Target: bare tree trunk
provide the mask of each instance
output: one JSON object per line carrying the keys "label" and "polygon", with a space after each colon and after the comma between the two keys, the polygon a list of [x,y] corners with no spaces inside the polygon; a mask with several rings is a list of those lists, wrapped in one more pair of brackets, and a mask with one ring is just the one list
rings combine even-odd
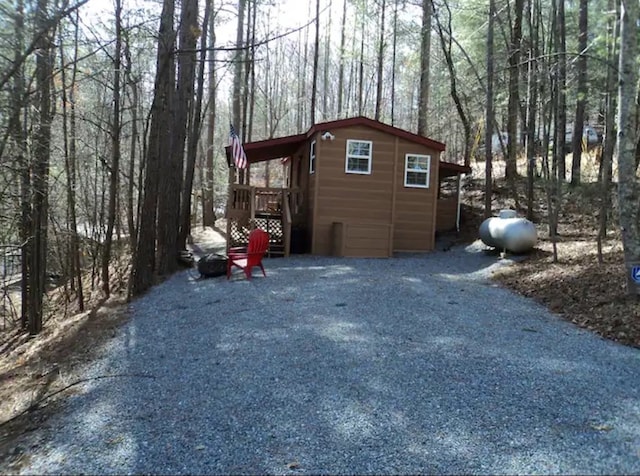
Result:
{"label": "bare tree trunk", "polygon": [[[615,68],[617,63],[618,51],[617,44],[619,33],[617,19],[620,13],[616,12],[616,19],[609,18],[607,22],[607,63],[606,86],[605,127],[604,141],[600,163],[599,178],[601,186],[601,198],[598,221],[599,227],[597,240],[598,258],[599,263],[603,264],[602,244],[606,237],[610,204],[610,199],[612,176],[612,160],[616,142],[615,118],[616,106],[616,98],[614,94],[616,87],[616,79]],[[608,11],[619,10],[621,4],[612,0],[608,0]]]}
{"label": "bare tree trunk", "polygon": [[492,141],[494,117],[494,95],[493,91],[494,73],[494,32],[495,0],[489,0],[488,28],[487,29],[487,80],[485,120],[485,191],[484,218],[492,217]]}
{"label": "bare tree trunk", "polygon": [[345,72],[344,74],[345,60],[345,50],[346,28],[347,0],[343,0],[343,8],[341,28],[340,53],[339,63],[338,84],[338,96],[337,117],[342,119],[343,113],[344,80]]}
{"label": "bare tree trunk", "polygon": [[566,41],[564,0],[553,0],[557,3],[556,16],[556,24],[554,30],[556,34],[555,45],[556,58],[558,62],[557,72],[557,94],[558,99],[556,112],[554,161],[557,169],[557,173],[561,185],[566,179],[566,168],[565,164],[566,152],[566,56]]}
{"label": "bare tree trunk", "polygon": [[385,33],[385,24],[386,0],[381,0],[381,8],[380,31],[378,50],[376,94],[375,113],[375,120],[379,121],[381,117],[383,81],[383,74],[385,43],[384,37]]}
{"label": "bare tree trunk", "polygon": [[[246,5],[246,0],[238,0],[238,10],[236,40],[236,52],[234,58],[234,70],[232,100],[232,122],[239,137],[244,137],[245,133],[242,129],[242,117],[243,77],[243,64],[241,50],[243,46],[244,38],[244,17]],[[238,179],[239,183],[245,183],[245,177],[244,170],[238,170]]]}
{"label": "bare tree trunk", "polygon": [[513,179],[518,176],[517,169],[517,148],[519,143],[518,136],[518,122],[520,102],[519,97],[519,72],[520,52],[522,36],[522,21],[524,4],[524,0],[515,0],[514,22],[511,31],[511,38],[509,52],[509,88],[508,107],[507,130],[508,135],[507,150],[507,154],[505,168],[505,177],[509,180]]}
{"label": "bare tree trunk", "polygon": [[200,53],[195,105],[189,113],[189,130],[187,146],[185,181],[182,192],[181,209],[181,219],[180,234],[178,242],[185,244],[191,231],[191,201],[197,155],[199,137],[200,137],[202,117],[202,106],[204,90],[204,73],[206,66],[206,53],[207,33],[211,8],[211,2],[206,0],[200,45]]}
{"label": "bare tree trunk", "polygon": [[[247,14],[247,25],[245,43],[247,46],[244,51],[244,86],[242,98],[243,129],[242,142],[250,142],[252,137],[253,129],[253,108],[255,80],[255,65],[254,61],[255,57],[255,29],[257,10],[256,0],[250,0],[248,5]],[[246,183],[249,183],[250,177],[247,177]]]}
{"label": "bare tree trunk", "polygon": [[[29,277],[31,273],[30,269],[30,240],[32,227],[31,222],[31,201],[30,166],[27,151],[27,137],[25,127],[21,119],[25,105],[26,91],[23,65],[17,65],[12,80],[12,93],[10,99],[10,120],[9,125],[11,137],[16,151],[16,161],[20,171],[20,200],[21,210],[20,233],[22,259],[21,260],[21,328],[26,329],[29,321],[30,307]],[[24,43],[24,7],[23,0],[17,0],[14,18],[14,62],[20,62],[23,53]]]}
{"label": "bare tree trunk", "polygon": [[54,33],[49,29],[51,28],[48,16],[49,0],[38,0],[36,10],[36,20],[37,30],[45,32],[38,40],[38,48],[39,53],[36,57],[36,69],[35,73],[37,93],[36,94],[39,111],[34,136],[33,152],[34,157],[31,181],[33,188],[33,205],[32,209],[33,225],[31,248],[31,266],[29,278],[30,304],[28,323],[29,334],[36,335],[42,330],[43,316],[43,298],[46,291],[47,248],[48,226],[48,184],[51,138],[51,126],[53,115],[51,97],[51,85],[53,69],[53,60],[52,49]]}
{"label": "bare tree trunk", "polygon": [[315,124],[315,116],[317,91],[318,71],[318,65],[320,44],[319,40],[320,18],[320,0],[316,0],[315,27],[314,57],[313,60],[313,72],[311,96],[310,115],[310,124]]}
{"label": "bare tree trunk", "polygon": [[171,152],[167,160],[167,167],[161,177],[161,183],[166,183],[167,187],[162,187],[163,191],[159,196],[158,237],[158,275],[170,274],[178,268],[178,258],[180,250],[184,249],[185,241],[179,241],[180,234],[181,192],[183,188],[185,153],[185,144],[187,137],[188,126],[193,107],[197,39],[200,31],[198,23],[198,0],[183,0],[178,31],[179,39],[177,62],[178,77],[175,84],[174,99],[174,112],[172,116],[171,133]]}
{"label": "bare tree trunk", "polygon": [[63,117],[63,129],[65,157],[65,170],[67,177],[67,205],[69,222],[67,228],[70,239],[69,257],[72,288],[75,289],[78,302],[78,308],[80,312],[84,312],[84,296],[79,242],[77,226],[76,203],[77,171],[76,173],[77,153],[75,94],[77,72],[79,20],[77,11],[74,20],[74,50],[72,62],[71,84],[67,85],[66,76],[65,58],[62,39],[60,43],[61,70],[60,68]]}
{"label": "bare tree trunk", "polygon": [[[298,48],[304,51],[302,62],[298,61],[296,73],[297,87],[296,128],[296,132],[301,133],[305,124],[305,108],[307,93],[306,80],[308,57],[308,28],[304,28],[304,38],[301,31],[298,37],[299,41]],[[309,9],[312,4],[309,2]]]}
{"label": "bare tree trunk", "polygon": [[[331,95],[329,89],[329,76],[331,53],[331,41],[332,19],[331,10],[329,8],[327,25],[325,29],[326,34],[325,37],[324,51],[323,66],[323,76],[322,99],[322,104],[321,119],[324,121],[328,119],[329,115],[329,99]],[[268,168],[269,163],[268,161],[265,163]]]}
{"label": "bare tree trunk", "polygon": [[620,223],[627,275],[627,295],[640,295],[640,187],[636,173],[636,146],[637,142],[638,106],[636,99],[638,94],[638,33],[637,24],[639,17],[639,8],[637,0],[621,0],[619,73],[618,80],[618,116],[617,121],[618,139],[616,153],[618,161],[618,190],[620,213]]}
{"label": "bare tree trunk", "polygon": [[579,21],[579,34],[578,39],[579,57],[577,63],[577,71],[578,79],[576,109],[574,126],[573,131],[573,142],[572,146],[573,152],[571,183],[574,186],[580,184],[583,129],[585,116],[585,111],[587,100],[587,57],[586,53],[588,36],[588,0],[580,0]]}
{"label": "bare tree trunk", "polygon": [[133,259],[131,286],[130,295],[136,296],[141,294],[152,286],[156,269],[155,248],[157,237],[158,198],[160,171],[161,164],[166,163],[164,156],[170,153],[170,109],[172,101],[174,82],[174,65],[172,57],[175,41],[175,36],[173,28],[174,5],[173,0],[164,0],[159,32],[156,77],[154,89],[154,97],[151,113],[151,124],[149,130],[149,141],[146,153],[145,164],[144,195],[142,201],[140,221],[136,248]]}
{"label": "bare tree trunk", "polygon": [[128,38],[126,36],[122,38],[125,39],[123,52],[126,60],[125,71],[126,84],[130,93],[131,125],[130,153],[128,170],[129,180],[127,186],[127,193],[126,197],[127,203],[127,225],[131,250],[135,249],[136,237],[137,209],[134,203],[135,170],[139,136],[138,131],[138,109],[140,105],[138,87],[138,82],[133,76],[130,46]]}
{"label": "bare tree trunk", "polygon": [[113,65],[114,69],[112,115],[110,131],[111,139],[111,152],[112,158],[109,185],[109,197],[107,217],[107,229],[103,248],[102,265],[102,284],[104,296],[109,297],[111,293],[109,271],[114,226],[116,218],[116,201],[118,193],[120,166],[120,138],[121,132],[120,97],[122,43],[122,7],[121,0],[115,0],[115,48]]}
{"label": "bare tree trunk", "polygon": [[553,173],[549,165],[548,155],[543,155],[543,174],[545,182],[546,191],[548,223],[549,229],[549,236],[552,242],[553,256],[553,261],[554,263],[558,262],[557,241],[557,232],[558,210],[559,205],[558,200],[559,193],[558,189],[560,184],[558,177]]}
{"label": "bare tree trunk", "polygon": [[432,0],[422,0],[422,7],[421,47],[420,62],[420,88],[418,112],[418,135],[427,136],[428,130],[428,108],[430,83],[429,79],[430,73],[431,41],[432,9]]}
{"label": "bare tree trunk", "polygon": [[361,26],[361,31],[360,52],[358,64],[358,115],[364,115],[364,61],[365,27],[365,13],[367,6],[367,2],[365,0],[362,14],[360,28]]}
{"label": "bare tree trunk", "polygon": [[252,8],[253,12],[251,24],[251,38],[250,59],[249,66],[251,70],[250,81],[250,91],[248,108],[249,110],[248,119],[249,123],[248,128],[247,141],[251,141],[253,135],[254,127],[255,93],[256,76],[255,59],[256,28],[257,8],[257,4],[256,0],[252,0]]}
{"label": "bare tree trunk", "polygon": [[242,115],[241,100],[242,96],[243,64],[241,60],[241,48],[243,47],[244,17],[246,5],[246,0],[238,0],[238,12],[236,38],[236,51],[234,59],[234,75],[233,84],[232,107],[233,123],[239,137],[242,137],[242,128],[241,130]]}
{"label": "bare tree trunk", "polygon": [[215,61],[216,57],[215,48],[216,41],[215,26],[215,15],[211,15],[209,27],[209,48],[210,52],[208,88],[209,103],[208,106],[208,120],[206,142],[206,155],[203,191],[203,226],[207,226],[214,227],[216,219],[214,196],[215,189],[214,176],[214,145],[216,118],[216,93],[217,89],[216,84],[216,76]]}
{"label": "bare tree trunk", "polygon": [[392,60],[391,96],[391,126],[395,125],[395,106],[396,84],[396,74],[397,52],[397,40],[398,34],[397,30],[398,12],[398,0],[394,0],[393,30]]}
{"label": "bare tree trunk", "polygon": [[536,143],[537,139],[536,130],[536,122],[538,98],[537,94],[538,70],[537,59],[539,55],[538,44],[538,40],[539,25],[537,12],[539,4],[537,0],[529,0],[529,27],[531,40],[530,43],[528,63],[528,89],[527,116],[526,154],[527,160],[527,217],[530,221],[534,221],[534,180],[536,160]]}

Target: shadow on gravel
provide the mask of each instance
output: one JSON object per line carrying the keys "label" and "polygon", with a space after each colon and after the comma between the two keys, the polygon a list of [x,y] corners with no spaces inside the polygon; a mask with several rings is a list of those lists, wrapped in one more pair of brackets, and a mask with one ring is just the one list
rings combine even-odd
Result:
{"label": "shadow on gravel", "polygon": [[640,472],[640,405],[639,352],[597,338],[553,316],[537,305],[490,284],[486,276],[498,264],[495,256],[471,250],[429,255],[405,255],[387,260],[330,259],[305,256],[266,260],[267,277],[198,280],[192,271],[175,276],[132,305],[132,319],[120,330],[107,359],[96,364],[91,372],[121,374],[121,378],[99,381],[72,399],[44,458],[33,463],[31,470],[54,473],[310,474],[471,473],[477,474],[632,473]]}

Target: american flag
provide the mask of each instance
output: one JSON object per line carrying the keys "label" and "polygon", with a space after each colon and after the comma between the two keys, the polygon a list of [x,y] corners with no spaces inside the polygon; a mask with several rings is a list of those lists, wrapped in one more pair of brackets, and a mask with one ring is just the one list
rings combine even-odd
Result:
{"label": "american flag", "polygon": [[247,158],[245,152],[238,136],[232,124],[230,122],[230,145],[232,149],[232,156],[236,167],[240,169],[245,169],[247,166]]}

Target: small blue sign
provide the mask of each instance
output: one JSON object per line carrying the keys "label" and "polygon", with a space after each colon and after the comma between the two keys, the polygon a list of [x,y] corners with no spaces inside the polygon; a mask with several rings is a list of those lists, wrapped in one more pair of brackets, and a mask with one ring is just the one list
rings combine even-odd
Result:
{"label": "small blue sign", "polygon": [[633,266],[631,270],[631,276],[634,282],[640,284],[640,266],[636,265],[637,266]]}

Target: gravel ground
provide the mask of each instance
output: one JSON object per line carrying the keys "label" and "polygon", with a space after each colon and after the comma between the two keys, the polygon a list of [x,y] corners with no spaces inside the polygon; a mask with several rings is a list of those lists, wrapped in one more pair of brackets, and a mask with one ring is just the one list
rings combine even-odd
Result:
{"label": "gravel ground", "polygon": [[178,274],[131,305],[131,319],[117,332],[103,358],[86,368],[85,377],[101,377],[86,384],[34,435],[40,442],[23,474],[124,474],[128,473],[195,474],[371,474],[406,473],[543,474],[640,473],[640,351],[603,340],[560,319],[534,303],[489,283],[488,277],[496,266],[507,264],[477,245],[424,255],[403,255],[390,259],[346,259],[304,256],[266,260],[267,278],[257,272],[253,280],[216,278],[199,280],[194,269]]}

